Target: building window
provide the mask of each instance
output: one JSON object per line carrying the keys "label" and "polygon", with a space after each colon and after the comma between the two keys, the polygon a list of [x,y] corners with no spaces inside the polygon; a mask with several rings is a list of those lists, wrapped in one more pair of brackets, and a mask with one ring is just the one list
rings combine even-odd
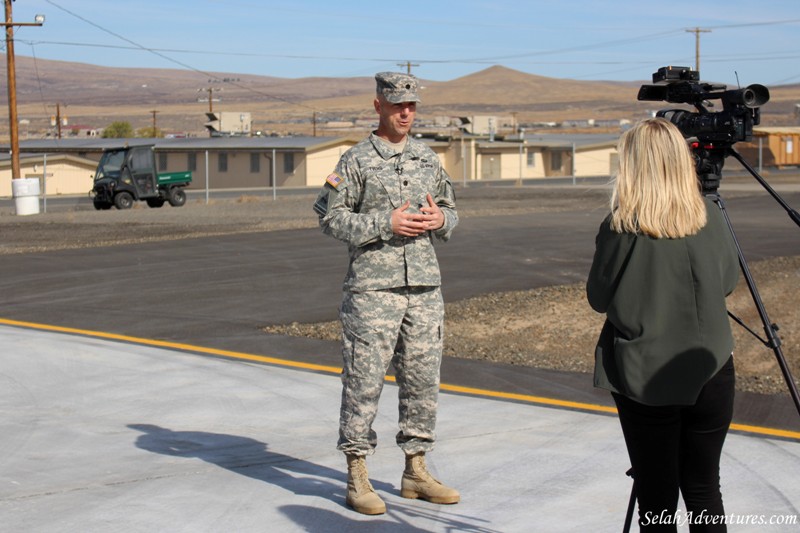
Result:
{"label": "building window", "polygon": [[158,153],[158,170],[161,171],[166,171],[167,169],[167,154],[162,152]]}
{"label": "building window", "polygon": [[527,153],[527,166],[530,167],[535,167],[535,157],[536,153],[534,151],[528,150]]}
{"label": "building window", "polygon": [[260,153],[250,153],[250,173],[260,173]]}
{"label": "building window", "polygon": [[218,155],[218,172],[228,172],[228,154],[224,152],[220,152]]}
{"label": "building window", "polygon": [[555,152],[551,152],[551,170],[560,170],[562,166],[562,152],[558,151],[553,151]]}
{"label": "building window", "polygon": [[286,174],[292,174],[294,171],[294,153],[283,153],[283,172]]}
{"label": "building window", "polygon": [[189,171],[195,172],[197,169],[197,154],[193,152],[189,152],[187,155],[187,166]]}

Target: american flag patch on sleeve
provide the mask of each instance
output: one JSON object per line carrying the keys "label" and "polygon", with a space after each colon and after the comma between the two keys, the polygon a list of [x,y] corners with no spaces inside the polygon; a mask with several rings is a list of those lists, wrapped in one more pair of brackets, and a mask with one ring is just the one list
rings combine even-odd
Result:
{"label": "american flag patch on sleeve", "polygon": [[338,174],[334,173],[332,173],[326,178],[326,182],[330,185],[335,189],[343,182],[343,178],[341,178]]}

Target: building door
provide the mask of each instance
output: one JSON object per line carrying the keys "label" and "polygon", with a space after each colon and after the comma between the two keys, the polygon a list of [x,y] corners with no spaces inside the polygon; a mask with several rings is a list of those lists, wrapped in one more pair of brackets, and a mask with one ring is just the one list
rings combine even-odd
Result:
{"label": "building door", "polygon": [[501,171],[501,160],[499,154],[483,154],[481,157],[481,180],[496,180],[502,178]]}

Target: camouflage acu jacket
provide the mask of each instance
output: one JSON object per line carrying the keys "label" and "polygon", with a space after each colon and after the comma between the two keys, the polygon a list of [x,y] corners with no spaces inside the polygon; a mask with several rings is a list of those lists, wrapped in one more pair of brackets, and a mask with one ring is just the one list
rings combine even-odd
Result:
{"label": "camouflage acu jacket", "polygon": [[[323,232],[347,243],[349,247],[350,263],[343,289],[353,291],[373,290],[412,286],[439,286],[441,282],[439,267],[432,241],[433,237],[447,241],[458,221],[452,184],[437,155],[424,143],[410,137],[402,153],[398,154],[373,133],[343,154],[334,173],[329,176],[314,205]],[[408,211],[418,211],[420,207],[427,205],[426,196],[429,192],[443,212],[446,221],[441,229],[412,238],[394,235],[391,226],[391,211],[403,205],[408,200],[411,204]]]}

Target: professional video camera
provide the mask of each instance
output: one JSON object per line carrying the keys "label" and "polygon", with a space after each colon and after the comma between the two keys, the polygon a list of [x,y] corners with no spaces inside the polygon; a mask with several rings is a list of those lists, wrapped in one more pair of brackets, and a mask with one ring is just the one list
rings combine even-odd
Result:
{"label": "professional video camera", "polygon": [[[669,109],[657,111],[657,116],[666,118],[676,125],[686,138],[694,137],[703,142],[734,144],[739,141],[749,141],[752,137],[752,127],[760,123],[760,106],[769,101],[769,90],[764,86],[756,83],[743,89],[727,90],[725,85],[705,83],[699,81],[699,72],[686,67],[669,66],[660,68],[652,76],[654,85],[642,85],[638,94],[638,101],[654,101],[661,100],[673,103],[691,104],[697,109],[697,113],[681,109]],[[706,108],[713,107],[713,99],[720,99],[724,110],[717,112],[711,112]]]}
{"label": "professional video camera", "polygon": [[[672,103],[692,104],[698,112],[681,109],[667,109],[658,111],[656,115],[670,121],[678,127],[684,137],[697,139],[691,145],[698,177],[704,194],[715,194],[719,186],[725,157],[733,152],[732,147],[737,141],[751,141],[753,126],[760,123],[760,106],[769,101],[769,91],[764,85],[754,84],[743,89],[727,90],[725,85],[699,82],[699,72],[686,67],[669,66],[660,68],[652,76],[654,85],[641,85],[637,99],[647,101],[663,100]],[[722,101],[723,110],[716,112],[708,111],[716,98]]]}

